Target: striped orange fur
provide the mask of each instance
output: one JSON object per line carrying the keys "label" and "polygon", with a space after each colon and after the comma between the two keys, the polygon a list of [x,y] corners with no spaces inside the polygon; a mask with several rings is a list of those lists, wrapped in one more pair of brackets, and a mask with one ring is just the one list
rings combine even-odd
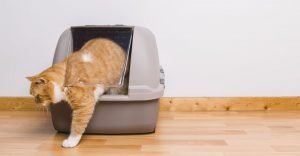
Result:
{"label": "striped orange fur", "polygon": [[99,96],[103,94],[110,86],[118,84],[122,72],[125,59],[125,54],[123,49],[116,43],[110,40],[102,38],[89,40],[79,51],[73,53],[62,62],[54,65],[35,76],[27,77],[31,82],[30,94],[34,96],[36,103],[46,106],[56,103],[62,100],[64,100],[68,102],[73,110],[73,115],[70,136],[63,143],[63,147],[73,147],[77,145],[93,113],[95,105]]}

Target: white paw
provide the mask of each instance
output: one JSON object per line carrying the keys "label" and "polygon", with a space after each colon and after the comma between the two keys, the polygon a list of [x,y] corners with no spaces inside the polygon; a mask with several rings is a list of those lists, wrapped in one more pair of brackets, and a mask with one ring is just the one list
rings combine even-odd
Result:
{"label": "white paw", "polygon": [[64,143],[61,145],[66,148],[70,148],[74,147],[79,143],[74,140],[66,139],[62,142]]}
{"label": "white paw", "polygon": [[64,140],[62,144],[63,147],[67,148],[71,148],[76,146],[79,142],[81,138],[81,136],[76,136],[78,137],[69,137],[69,138]]}

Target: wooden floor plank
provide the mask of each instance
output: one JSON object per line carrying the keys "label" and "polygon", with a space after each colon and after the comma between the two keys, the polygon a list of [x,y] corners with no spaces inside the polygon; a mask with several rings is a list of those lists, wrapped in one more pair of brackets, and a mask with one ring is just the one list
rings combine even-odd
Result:
{"label": "wooden floor plank", "polygon": [[45,112],[37,111],[0,111],[0,155],[20,155],[24,156],[31,155],[84,155],[88,156],[99,155],[123,156],[121,155],[148,156],[191,155],[212,156],[300,156],[300,112],[296,111],[262,112],[263,111],[241,112],[160,112],[156,133],[143,135],[84,135],[80,145],[75,148],[67,149],[61,147],[61,143],[67,136],[67,134],[58,133],[53,129],[51,121],[51,116]]}

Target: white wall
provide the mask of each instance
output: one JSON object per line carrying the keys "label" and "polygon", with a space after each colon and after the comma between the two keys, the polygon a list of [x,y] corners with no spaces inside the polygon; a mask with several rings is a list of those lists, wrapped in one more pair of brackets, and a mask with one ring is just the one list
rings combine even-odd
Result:
{"label": "white wall", "polygon": [[0,96],[28,96],[29,82],[23,77],[34,74],[51,65],[54,51],[58,38],[62,31],[72,25],[103,24],[124,24],[146,26],[156,34],[160,55],[160,59],[166,73],[166,86],[165,96],[291,96],[300,95],[300,0],[294,0],[173,0],[103,0],[75,1],[51,0],[47,1],[35,0],[0,0],[0,44],[0,74]]}

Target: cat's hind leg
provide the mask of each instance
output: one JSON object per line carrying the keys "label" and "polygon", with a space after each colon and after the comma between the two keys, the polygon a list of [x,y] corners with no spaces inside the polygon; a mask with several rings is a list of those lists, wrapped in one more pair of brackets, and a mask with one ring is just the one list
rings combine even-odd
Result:
{"label": "cat's hind leg", "polygon": [[93,114],[94,108],[99,96],[104,93],[104,89],[99,86],[94,87],[88,86],[75,86],[73,87],[68,87],[66,91],[66,95],[69,103],[71,107],[73,110],[71,127],[71,131],[69,137],[65,140],[63,142],[62,146],[65,147],[75,147],[79,142],[81,138],[81,137],[85,130]]}

